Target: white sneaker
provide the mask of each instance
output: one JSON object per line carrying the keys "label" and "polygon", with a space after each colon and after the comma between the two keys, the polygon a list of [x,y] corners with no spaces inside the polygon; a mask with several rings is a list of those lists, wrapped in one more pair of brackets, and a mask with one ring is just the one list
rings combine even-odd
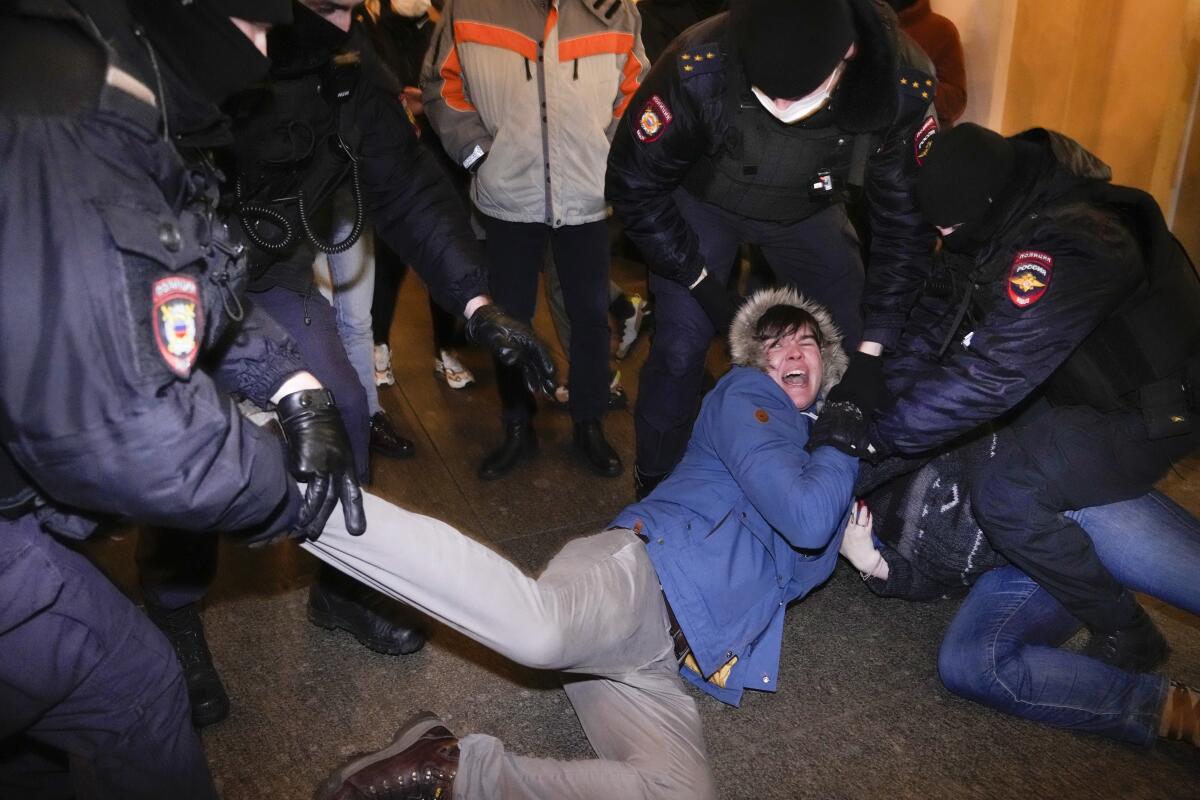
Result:
{"label": "white sneaker", "polygon": [[449,350],[440,350],[439,355],[434,362],[435,373],[442,377],[452,389],[462,389],[475,381],[473,374],[459,361],[456,352]]}
{"label": "white sneaker", "polygon": [[396,384],[390,360],[390,347],[386,344],[376,344],[374,348],[373,354],[375,378],[375,386],[388,386]]}
{"label": "white sneaker", "polygon": [[637,294],[629,295],[629,301],[634,309],[634,314],[627,318],[621,323],[620,336],[616,352],[616,358],[623,359],[628,353],[637,340],[645,316],[649,313],[647,301]]}

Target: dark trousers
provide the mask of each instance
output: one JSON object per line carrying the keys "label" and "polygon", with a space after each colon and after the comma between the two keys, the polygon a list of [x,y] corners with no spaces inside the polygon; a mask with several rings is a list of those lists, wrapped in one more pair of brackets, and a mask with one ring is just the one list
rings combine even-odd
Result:
{"label": "dark trousers", "polygon": [[[337,330],[334,309],[315,289],[306,295],[279,286],[251,294],[252,301],[269,314],[296,340],[310,372],[333,393],[344,423],[360,477],[366,479],[369,465],[369,420],[364,389],[348,360]],[[215,574],[218,552],[218,538],[210,533],[196,533],[180,531],[161,531],[150,528],[141,532],[136,554],[140,583],[147,602],[163,608],[175,609],[197,602],[205,596]]]}
{"label": "dark trousers", "polygon": [[[387,344],[397,302],[397,294],[409,270],[407,263],[376,234],[374,242],[375,262],[375,288],[372,309],[372,325],[375,344]],[[429,302],[435,351],[452,348],[458,317],[443,309],[431,297]]]}
{"label": "dark trousers", "polygon": [[[1052,594],[1070,613],[1094,630],[1110,631],[1131,623],[1137,603],[1101,562],[1086,531],[1062,512],[1132,499],[1146,493],[1174,462],[1200,446],[1200,433],[1150,441],[1140,414],[1135,412],[1105,414],[1086,407],[1039,407],[1017,422],[1014,439],[999,450],[972,481],[972,500],[975,517],[995,548]],[[1138,531],[1129,530],[1129,537],[1139,536]]]}
{"label": "dark trousers", "polygon": [[[780,223],[750,220],[701,201],[682,189],[673,195],[685,220],[698,237],[701,254],[708,272],[722,285],[726,285],[738,248],[743,242],[758,245],[781,285],[792,286],[828,308],[845,337],[847,351],[856,348],[861,335],[860,301],[864,282],[864,270],[855,233],[840,204],[798,222]],[[644,474],[661,475],[671,471],[683,455],[699,405],[705,358],[715,331],[707,316],[685,286],[651,273],[650,288],[655,300],[656,329],[647,360],[641,372],[635,415],[637,466]]]}
{"label": "dark trousers", "polygon": [[[575,422],[602,418],[608,406],[608,358],[610,335],[607,310],[610,260],[606,220],[554,228],[541,223],[514,223],[483,216],[489,261],[491,298],[518,321],[531,322],[536,304],[538,280],[548,239],[557,269],[572,333],[570,345],[570,413]],[[534,411],[534,398],[525,385],[521,369],[495,364],[505,424],[529,421]]]}
{"label": "dark trousers", "polygon": [[[0,743],[0,797],[56,797],[69,788],[77,798],[183,799],[216,797],[201,743],[193,727],[181,668],[168,641],[131,602],[85,558],[44,533],[30,515],[14,522],[0,520]],[[66,754],[70,784],[54,771],[54,750]]]}

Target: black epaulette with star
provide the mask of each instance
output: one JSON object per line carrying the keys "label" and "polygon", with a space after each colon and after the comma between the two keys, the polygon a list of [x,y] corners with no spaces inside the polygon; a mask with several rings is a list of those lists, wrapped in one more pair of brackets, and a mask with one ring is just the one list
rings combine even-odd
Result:
{"label": "black epaulette with star", "polygon": [[931,102],[935,96],[936,82],[932,76],[920,70],[909,67],[901,66],[899,70],[899,81],[901,92]]}
{"label": "black epaulette with star", "polygon": [[723,64],[723,57],[719,45],[714,43],[699,45],[689,48],[680,54],[678,58],[678,64],[681,77],[685,78],[719,70]]}

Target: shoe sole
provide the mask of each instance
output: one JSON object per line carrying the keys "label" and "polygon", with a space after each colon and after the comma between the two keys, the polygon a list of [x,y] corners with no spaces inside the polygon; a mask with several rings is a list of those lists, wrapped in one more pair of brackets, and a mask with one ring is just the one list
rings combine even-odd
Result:
{"label": "shoe sole", "polygon": [[407,655],[415,653],[422,649],[425,643],[424,637],[416,647],[408,646],[398,647],[392,644],[378,640],[360,636],[340,623],[336,617],[330,612],[314,609],[310,605],[307,609],[307,616],[310,622],[316,626],[326,630],[341,631],[354,637],[360,644],[377,653],[385,655]]}
{"label": "shoe sole", "polygon": [[315,795],[315,800],[329,800],[350,777],[375,763],[390,757],[412,746],[431,729],[446,724],[429,712],[419,712],[399,727],[390,745],[383,749],[354,759],[336,771],[324,782]]}

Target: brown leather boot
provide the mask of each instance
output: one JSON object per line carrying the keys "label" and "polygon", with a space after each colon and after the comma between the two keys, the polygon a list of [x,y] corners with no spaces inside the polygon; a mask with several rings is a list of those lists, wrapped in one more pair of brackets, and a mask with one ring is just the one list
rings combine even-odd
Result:
{"label": "brown leather boot", "polygon": [[317,800],[354,800],[370,798],[376,800],[448,800],[453,797],[453,783],[457,770],[459,754],[458,739],[437,717],[428,712],[420,712],[399,728],[391,744],[380,750],[356,758],[332,774],[316,793]]}

